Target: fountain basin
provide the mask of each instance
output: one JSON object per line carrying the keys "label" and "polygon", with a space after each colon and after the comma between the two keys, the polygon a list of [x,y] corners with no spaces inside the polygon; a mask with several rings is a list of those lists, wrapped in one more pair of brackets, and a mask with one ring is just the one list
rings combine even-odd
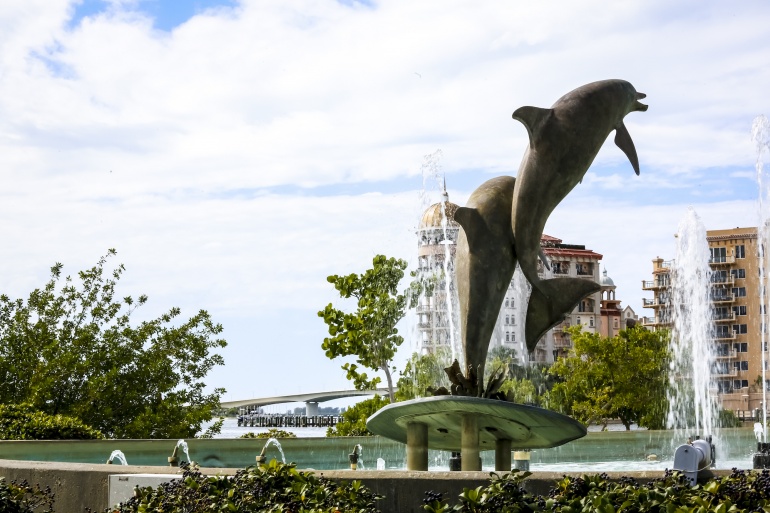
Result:
{"label": "fountain basin", "polygon": [[478,441],[480,450],[492,450],[498,440],[510,440],[512,449],[517,450],[553,448],[587,435],[586,427],[570,417],[542,408],[497,400],[462,396],[438,396],[395,403],[387,406],[375,413],[367,422],[367,428],[375,434],[407,444],[408,424],[418,422],[426,425],[428,429],[427,448],[448,451],[459,451],[462,447],[462,416],[473,416],[478,424]]}

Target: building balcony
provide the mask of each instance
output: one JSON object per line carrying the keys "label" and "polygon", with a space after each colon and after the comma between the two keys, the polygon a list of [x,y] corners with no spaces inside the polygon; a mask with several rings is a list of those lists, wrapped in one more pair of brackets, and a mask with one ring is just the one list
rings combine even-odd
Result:
{"label": "building balcony", "polygon": [[665,326],[670,324],[670,321],[663,319],[658,319],[655,317],[642,317],[640,320],[643,326],[648,327],[652,327]]}
{"label": "building balcony", "polygon": [[417,305],[416,309],[418,313],[431,312],[434,308],[429,305]]}
{"label": "building balcony", "polygon": [[729,275],[726,277],[712,278],[711,283],[716,286],[722,285],[725,286],[731,286],[735,284],[735,276]]}
{"label": "building balcony", "polygon": [[721,295],[715,295],[717,296],[712,295],[710,298],[711,302],[716,305],[721,304],[726,304],[734,302],[735,298],[733,294],[725,294]]}
{"label": "building balcony", "polygon": [[713,266],[720,266],[731,265],[735,263],[735,256],[725,256],[723,257],[709,258],[709,264]]}
{"label": "building balcony", "polygon": [[715,340],[720,341],[731,341],[736,339],[736,334],[732,331],[728,331],[730,332],[721,332],[716,333],[715,338]]}
{"label": "building balcony", "polygon": [[737,369],[731,368],[733,369],[718,369],[712,370],[711,375],[717,378],[722,378],[737,377],[738,373]]}
{"label": "building balcony", "polygon": [[666,280],[651,280],[647,281],[642,281],[642,290],[659,290],[664,289],[669,287],[669,282]]}
{"label": "building balcony", "polygon": [[718,323],[721,322],[727,322],[734,321],[736,317],[735,313],[733,312],[728,313],[730,314],[724,314],[714,315],[713,320]]}
{"label": "building balcony", "polygon": [[737,357],[737,352],[734,350],[731,350],[727,351],[719,351],[715,354],[715,358],[718,360],[727,360],[732,359]]}
{"label": "building balcony", "polygon": [[657,299],[653,298],[654,299],[643,298],[643,307],[656,309],[667,305],[666,304],[665,302],[661,302]]}

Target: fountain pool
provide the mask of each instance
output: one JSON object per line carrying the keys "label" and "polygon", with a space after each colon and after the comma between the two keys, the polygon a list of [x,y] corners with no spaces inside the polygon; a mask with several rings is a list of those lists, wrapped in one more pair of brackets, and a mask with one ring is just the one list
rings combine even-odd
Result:
{"label": "fountain pool", "polygon": [[[628,431],[590,432],[584,437],[557,448],[533,450],[531,454],[531,471],[539,471],[596,473],[604,471],[662,470],[671,467],[675,448],[685,441],[675,438],[673,431]],[[84,441],[0,441],[0,458],[11,460],[19,460],[102,464],[118,442],[130,465],[167,466],[168,448],[174,446],[176,440],[88,440]],[[300,469],[341,470],[349,468],[349,455],[352,447],[359,445],[369,462],[383,461],[377,464],[387,470],[405,469],[406,450],[403,444],[380,437],[298,438],[282,438],[280,442],[287,462],[295,462]],[[227,468],[239,468],[255,464],[255,458],[265,445],[265,439],[189,439],[188,443],[190,452],[202,467]],[[721,430],[717,454],[716,469],[752,468],[752,454],[756,446],[756,439],[752,427]],[[448,470],[450,452],[430,450],[429,455],[429,470]],[[481,451],[483,470],[494,470],[494,450]],[[268,454],[268,459],[274,458],[276,454]],[[654,455],[656,461],[648,461]]]}

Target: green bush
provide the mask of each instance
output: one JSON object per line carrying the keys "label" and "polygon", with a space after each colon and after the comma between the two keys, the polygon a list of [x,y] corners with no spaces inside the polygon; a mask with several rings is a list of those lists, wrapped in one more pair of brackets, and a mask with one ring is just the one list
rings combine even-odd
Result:
{"label": "green bush", "polygon": [[20,405],[0,404],[0,439],[5,440],[72,440],[99,439],[103,438],[102,433],[86,425],[76,418],[63,415],[51,415],[35,410],[29,405],[24,404]]}
{"label": "green bush", "polygon": [[376,513],[375,502],[381,498],[371,492],[358,481],[338,483],[315,475],[310,472],[298,471],[293,464],[285,464],[272,460],[267,464],[239,470],[231,479],[223,476],[204,476],[198,470],[185,465],[182,479],[161,485],[157,488],[144,488],[139,490],[136,496],[114,508],[108,508],[106,512],[115,513],[163,512],[168,513],[200,513],[218,511],[229,511],[243,513],[257,512],[316,513],[352,512],[361,513]]}
{"label": "green bush", "polygon": [[719,409],[719,411],[717,423],[718,427],[725,428],[730,428],[741,427],[742,424],[740,420],[732,410]]}
{"label": "green bush", "polygon": [[514,471],[501,476],[493,473],[490,485],[464,490],[457,504],[450,506],[439,493],[427,492],[423,508],[430,513],[460,512],[464,513],[531,512],[548,511],[556,513],[605,512],[693,513],[764,512],[770,511],[770,471],[744,471],[734,469],[730,476],[710,480],[691,488],[683,474],[666,470],[664,477],[640,485],[633,478],[624,477],[617,481],[610,481],[606,474],[577,477],[565,477],[556,483],[548,496],[532,495],[522,487],[522,482],[531,473]]}
{"label": "green bush", "polygon": [[295,438],[297,437],[295,433],[283,430],[276,428],[270,428],[267,432],[263,432],[259,433],[249,432],[242,435],[238,438],[256,439],[279,438]]}
{"label": "green bush", "polygon": [[36,484],[34,488],[25,481],[8,483],[4,478],[0,477],[0,511],[12,513],[53,513],[54,496],[50,488],[42,489]]}
{"label": "green bush", "polygon": [[342,420],[332,427],[327,428],[326,437],[339,436],[374,436],[366,427],[366,422],[368,418],[381,408],[389,404],[389,399],[376,395],[370,399],[364,400],[356,404],[344,412],[341,416]]}

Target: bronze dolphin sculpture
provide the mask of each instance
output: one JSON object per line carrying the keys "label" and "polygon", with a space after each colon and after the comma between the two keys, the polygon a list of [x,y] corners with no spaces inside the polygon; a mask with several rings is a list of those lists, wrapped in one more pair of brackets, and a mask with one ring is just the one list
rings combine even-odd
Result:
{"label": "bronze dolphin sculpture", "polygon": [[500,309],[516,266],[516,258],[510,220],[515,179],[507,175],[488,180],[472,193],[465,207],[458,207],[453,218],[463,228],[458,237],[455,264],[459,302],[459,315],[465,361],[468,367],[467,372],[472,388],[477,388],[483,380],[485,362],[489,344]]}
{"label": "bronze dolphin sculpture", "polygon": [[582,179],[612,129],[616,131],[615,143],[627,156],[638,175],[639,165],[633,142],[623,122],[624,117],[632,111],[647,111],[647,106],[637,101],[647,96],[638,92],[629,82],[621,80],[605,80],[584,85],[564,95],[549,109],[526,106],[518,109],[513,113],[513,118],[523,123],[529,133],[529,145],[525,153],[516,178],[512,201],[511,225],[516,257],[524,275],[533,287],[526,316],[525,337],[528,350],[533,351],[538,341],[548,329],[559,323],[585,296],[601,289],[597,283],[580,278],[562,278],[542,280],[537,275],[537,262],[542,234],[547,220],[553,210]]}

